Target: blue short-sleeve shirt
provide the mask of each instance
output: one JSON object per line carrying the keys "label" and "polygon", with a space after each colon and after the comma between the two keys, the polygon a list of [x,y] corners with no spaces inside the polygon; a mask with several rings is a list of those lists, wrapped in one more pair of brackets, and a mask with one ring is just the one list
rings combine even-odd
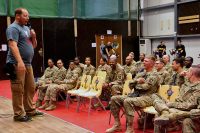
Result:
{"label": "blue short-sleeve shirt", "polygon": [[[32,59],[33,59],[34,51],[32,43],[30,39],[30,31],[28,27],[26,26],[22,26],[14,22],[7,28],[6,33],[7,38],[8,42],[10,40],[17,42],[17,44],[20,54],[25,65],[31,65]],[[15,58],[12,53],[11,49],[9,49],[7,56],[7,63],[9,62],[15,64],[17,64],[17,62]]]}

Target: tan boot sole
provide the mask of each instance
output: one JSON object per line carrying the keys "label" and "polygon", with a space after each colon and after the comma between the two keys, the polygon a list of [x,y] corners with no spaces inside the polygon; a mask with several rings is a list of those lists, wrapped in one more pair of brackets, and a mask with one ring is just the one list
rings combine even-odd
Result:
{"label": "tan boot sole", "polygon": [[46,106],[41,106],[37,109],[45,109],[49,107],[49,105],[44,105]]}
{"label": "tan boot sole", "polygon": [[49,108],[45,108],[46,111],[51,111],[57,108],[55,107],[57,106],[55,106],[51,108],[47,107]]}
{"label": "tan boot sole", "polygon": [[106,133],[112,133],[117,132],[121,132],[123,130],[120,128],[118,129],[117,129],[113,131],[106,131]]}

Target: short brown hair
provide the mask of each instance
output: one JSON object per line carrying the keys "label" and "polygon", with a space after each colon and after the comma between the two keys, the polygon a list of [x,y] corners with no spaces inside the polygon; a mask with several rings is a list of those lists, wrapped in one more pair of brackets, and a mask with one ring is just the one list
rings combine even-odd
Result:
{"label": "short brown hair", "polygon": [[15,17],[17,15],[21,15],[23,11],[24,10],[28,10],[24,8],[18,8],[16,9],[15,10]]}
{"label": "short brown hair", "polygon": [[165,64],[163,59],[158,59],[155,61],[158,61],[164,64]]}
{"label": "short brown hair", "polygon": [[85,60],[88,59],[91,61],[91,57],[85,57]]}
{"label": "short brown hair", "polygon": [[149,55],[144,58],[147,58],[155,62],[156,59],[155,56],[151,55]]}
{"label": "short brown hair", "polygon": [[179,63],[182,68],[184,65],[184,58],[180,57],[182,58],[176,58],[172,60],[175,61],[178,65]]}

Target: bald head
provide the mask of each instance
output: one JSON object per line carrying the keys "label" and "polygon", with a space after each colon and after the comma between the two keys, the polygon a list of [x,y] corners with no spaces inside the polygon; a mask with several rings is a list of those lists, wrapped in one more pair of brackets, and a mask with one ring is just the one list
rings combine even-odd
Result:
{"label": "bald head", "polygon": [[127,56],[126,58],[126,62],[125,60],[127,66],[131,65],[132,59],[132,57],[131,56]]}
{"label": "bald head", "polygon": [[168,55],[163,55],[162,60],[163,58],[164,63],[166,64],[170,62],[170,56]]}
{"label": "bald head", "polygon": [[25,11],[27,11],[27,9],[23,8],[18,8],[16,9],[15,10],[15,17],[16,15],[20,15]]}
{"label": "bald head", "polygon": [[117,56],[115,55],[111,55],[110,58],[110,60],[117,60]]}

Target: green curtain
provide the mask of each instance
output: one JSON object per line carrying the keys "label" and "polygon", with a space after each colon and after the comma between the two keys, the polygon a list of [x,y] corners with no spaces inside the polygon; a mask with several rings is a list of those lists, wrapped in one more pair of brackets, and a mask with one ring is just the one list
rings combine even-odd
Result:
{"label": "green curtain", "polygon": [[7,7],[6,0],[0,0],[0,15],[7,15]]}
{"label": "green curtain", "polygon": [[61,17],[66,17],[70,18],[73,17],[73,0],[58,0],[58,16]]}
{"label": "green curtain", "polygon": [[[7,15],[7,11],[8,11],[8,15],[13,16],[14,16],[14,10],[19,7],[23,7],[27,9],[28,9],[29,12],[31,17],[43,17],[41,18],[52,17],[56,18],[58,17],[67,18],[71,18],[92,19],[125,19],[125,20],[129,19],[128,16],[128,0],[0,0],[0,15]],[[137,0],[131,0],[131,7],[133,7],[133,9],[131,9],[131,15],[130,19],[136,19],[137,13],[137,4],[138,6]],[[8,8],[7,10],[7,5],[6,1],[8,1]]]}
{"label": "green curtain", "polygon": [[57,8],[58,10],[57,0],[10,0],[9,3],[10,11],[10,15],[14,16],[14,10],[19,7],[23,7],[27,9],[29,12],[31,17],[57,17],[58,15],[58,13]]}

